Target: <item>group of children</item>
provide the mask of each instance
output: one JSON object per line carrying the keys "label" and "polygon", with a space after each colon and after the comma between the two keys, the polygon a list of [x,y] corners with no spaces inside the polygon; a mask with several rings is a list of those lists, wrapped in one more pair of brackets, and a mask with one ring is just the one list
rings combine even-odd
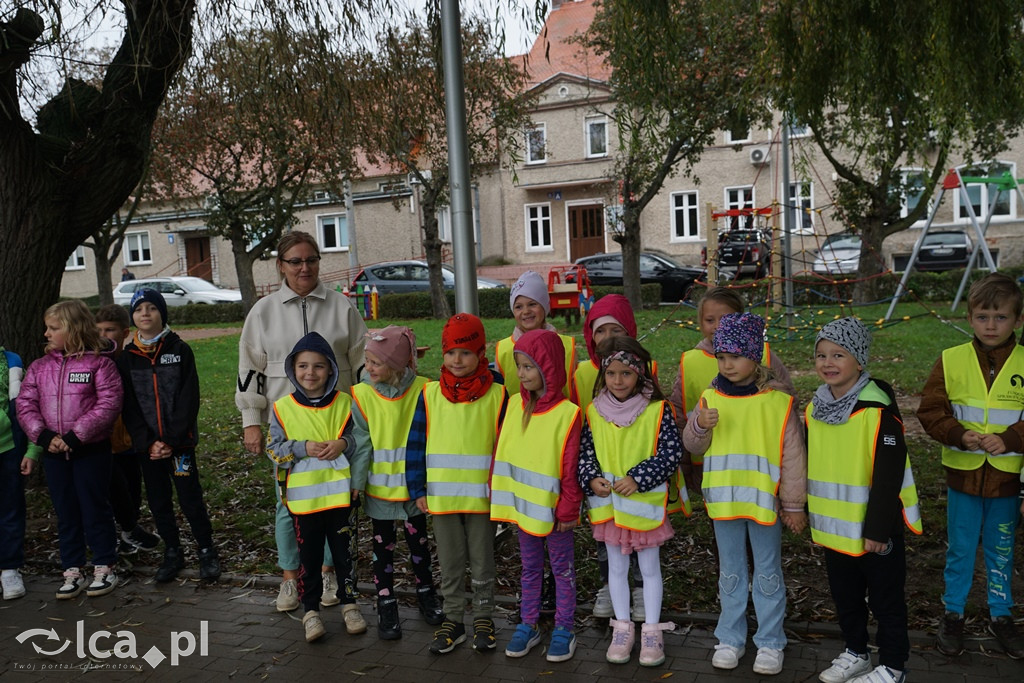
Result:
{"label": "group of children", "polygon": [[[0,461],[3,465],[0,517],[3,530],[0,552],[4,600],[23,596],[26,590],[19,570],[24,564],[25,512],[23,475],[30,475],[40,462],[57,516],[59,549],[64,580],[56,592],[57,599],[73,599],[84,591],[90,597],[108,594],[118,585],[117,560],[120,553],[156,549],[161,538],[165,546],[163,561],[155,575],[157,582],[171,581],[185,565],[173,504],[174,491],[196,539],[201,579],[218,579],[221,569],[196,465],[199,382],[192,351],[167,325],[167,305],[156,290],[142,289],[131,300],[130,314],[137,331],[132,335],[124,306],[103,306],[95,317],[80,300],[57,302],[44,313],[46,346],[43,355],[24,371],[17,355],[5,350],[0,368]],[[159,538],[139,524],[142,480]],[[93,567],[90,581],[85,570],[90,552]]]}
{"label": "group of children", "polygon": [[[494,526],[501,521],[517,527],[521,565],[521,619],[504,650],[508,657],[524,657],[543,639],[539,624],[545,553],[555,580],[555,612],[546,658],[554,662],[569,660],[576,649],[574,531],[585,503],[594,539],[602,549],[611,632],[607,661],[629,662],[637,637],[630,603],[642,603],[639,664],[656,667],[664,661],[662,587],[659,547],[674,535],[670,513],[691,511],[687,491],[700,490],[716,536],[720,609],[712,665],[733,670],[746,652],[748,595],[752,591],[756,619],[754,673],[772,675],[783,671],[786,597],[781,558],[782,525],[799,534],[809,525],[813,541],[824,548],[829,583],[846,647],[818,677],[825,683],[902,683],[908,655],[904,527],[921,534],[921,517],[899,409],[891,386],[867,372],[871,331],[855,317],[836,319],[821,328],[814,344],[814,366],[821,383],[801,418],[788,373],[765,341],[765,323],[731,289],[711,288],[697,306],[701,343],[682,354],[671,401],[659,389],[656,365],[637,339],[632,310],[621,295],[604,296],[590,311],[583,330],[590,358],[576,367],[572,338],[558,335],[547,322],[548,295],[540,275],[527,271],[510,291],[515,331],[495,346],[497,370],[488,368],[484,327],[475,315],[456,314],[443,327],[441,379],[431,382],[416,374],[416,341],[411,329],[392,326],[367,335],[364,381],[347,394],[336,389],[338,367],[329,344],[314,331],[300,339],[285,364],[295,391],[275,402],[266,452],[278,467],[282,496],[295,523],[302,564],[298,585],[308,642],[325,635],[319,607],[324,542],[339,559],[348,555],[349,508],[360,495],[372,522],[379,637],[402,637],[394,590],[395,521],[403,523],[423,618],[439,627],[429,649],[443,655],[467,640],[464,595],[468,565],[472,591],[472,648],[494,650]],[[41,449],[59,519],[66,592],[77,593],[88,540],[96,567],[89,594],[102,594],[116,583],[111,515],[100,495],[109,480],[109,430],[126,387],[125,419],[137,451],[143,445],[156,481],[144,468],[152,508],[170,560],[179,562],[177,535],[166,521],[169,484],[182,469],[194,475],[194,412],[175,419],[164,413],[194,399],[194,367],[188,347],[163,326],[167,311],[148,293],[131,304],[138,333],[119,361],[120,379],[91,328],[58,306],[47,312],[48,356],[33,364],[16,392],[17,360],[6,355],[10,402],[36,451]],[[949,547],[940,652],[962,653],[964,613],[979,536],[985,550],[992,633],[1012,658],[1024,658],[1024,646],[1010,616],[1010,582],[1024,439],[1024,353],[1013,335],[1022,322],[1022,291],[1011,278],[993,273],[973,285],[967,303],[974,341],[945,351],[926,385],[919,415],[928,433],[941,442],[949,489]],[[203,557],[212,546],[197,479],[194,488],[177,488]],[[430,512],[440,571],[441,606],[432,581],[426,514]],[[877,622],[878,665],[873,667],[868,646],[869,611]],[[21,557],[3,549],[5,598],[9,565]],[[23,449],[16,431],[2,457]],[[630,594],[631,557],[638,586]],[[19,466],[31,472],[33,452]]]}

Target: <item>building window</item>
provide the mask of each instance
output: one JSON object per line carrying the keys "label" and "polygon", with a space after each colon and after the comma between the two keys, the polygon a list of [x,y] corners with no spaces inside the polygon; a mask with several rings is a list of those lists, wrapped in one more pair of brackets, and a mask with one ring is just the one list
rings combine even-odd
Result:
{"label": "building window", "polygon": [[525,205],[526,233],[526,251],[553,251],[552,238],[551,207],[550,203]]}
{"label": "building window", "polygon": [[[999,192],[998,188],[994,183],[972,182],[965,181],[965,187],[976,217],[980,221],[987,220],[991,202],[996,198],[996,203],[992,210],[992,219],[1009,218],[1016,216],[1016,192],[1006,191]],[[1007,162],[993,162],[972,166],[963,166],[958,168],[962,178],[970,177],[995,179],[1007,174],[1012,178],[1016,176],[1015,164]],[[961,193],[957,190],[954,194],[955,215],[960,219],[968,219],[969,215],[967,206],[963,204]]]}
{"label": "building window", "polygon": [[807,137],[811,135],[810,127],[806,124],[802,123],[794,122],[789,124],[789,138],[798,138]]}
{"label": "building window", "polygon": [[[901,171],[902,185],[900,200],[901,205],[900,216],[907,217],[911,212],[915,210],[922,201],[927,199],[924,195],[924,189],[927,183],[927,175],[923,170],[917,169],[909,169]],[[924,216],[922,218],[918,220],[924,220]]]}
{"label": "building window", "polygon": [[588,117],[586,120],[586,157],[600,157],[607,156],[608,152],[607,125],[607,119],[603,116],[598,117]]}
{"label": "building window", "polygon": [[725,144],[736,144],[752,142],[750,121],[748,116],[743,112],[739,110],[735,110],[729,113],[727,127],[725,131]]}
{"label": "building window", "polygon": [[540,123],[526,130],[526,164],[533,164],[542,163],[547,160],[546,151],[546,124]]}
{"label": "building window", "polygon": [[[436,213],[438,224],[438,236],[441,241],[447,243],[453,243],[453,228],[450,205],[439,209]],[[476,203],[472,207],[472,218],[471,218],[475,244],[479,241],[478,227],[479,223]]]}
{"label": "building window", "polygon": [[810,235],[814,234],[812,209],[813,205],[813,184],[806,181],[790,182],[788,205],[792,213],[792,229],[795,234],[801,234]]}
{"label": "building window", "polygon": [[670,240],[674,242],[691,240],[699,238],[698,192],[694,191],[673,193],[670,197],[670,204],[672,228],[672,234]]}
{"label": "building window", "polygon": [[134,232],[125,234],[124,251],[125,265],[137,265],[152,264],[152,257],[149,234],[148,232]]}
{"label": "building window", "polygon": [[[750,209],[754,209],[754,190],[753,186],[736,187],[725,188],[725,205],[727,210]],[[728,220],[728,229],[754,229],[754,216],[752,211],[749,215],[743,216],[731,216]]]}
{"label": "building window", "polygon": [[66,263],[65,268],[66,271],[81,270],[85,269],[86,264],[85,259],[85,247],[80,244],[69,257]]}
{"label": "building window", "polygon": [[348,249],[347,219],[345,214],[322,216],[317,217],[319,247],[322,251],[329,252],[344,251]]}

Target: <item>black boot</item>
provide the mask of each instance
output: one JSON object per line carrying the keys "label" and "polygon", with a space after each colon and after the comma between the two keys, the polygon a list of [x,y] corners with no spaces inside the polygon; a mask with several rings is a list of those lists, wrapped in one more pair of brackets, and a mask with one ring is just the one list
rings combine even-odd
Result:
{"label": "black boot", "polygon": [[417,593],[419,609],[427,624],[435,626],[441,624],[444,620],[444,612],[439,599],[433,587],[417,588]]}
{"label": "black boot", "polygon": [[199,550],[199,573],[201,579],[214,581],[220,577],[221,571],[218,554],[215,548],[211,547]]}
{"label": "black boot", "polygon": [[379,638],[383,640],[395,640],[400,639],[402,635],[397,600],[395,597],[383,598],[379,597],[377,601],[378,623],[378,630]]}
{"label": "black boot", "polygon": [[175,578],[180,570],[184,568],[184,559],[182,551],[179,547],[171,547],[169,546],[165,548],[163,561],[155,575],[155,580],[162,583],[171,581]]}

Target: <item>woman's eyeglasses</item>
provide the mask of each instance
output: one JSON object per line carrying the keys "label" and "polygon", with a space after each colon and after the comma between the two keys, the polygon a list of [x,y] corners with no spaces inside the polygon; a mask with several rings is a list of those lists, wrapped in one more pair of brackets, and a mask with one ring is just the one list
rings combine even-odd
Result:
{"label": "woman's eyeglasses", "polygon": [[318,264],[321,259],[320,255],[303,259],[296,258],[288,259],[282,259],[282,262],[294,267],[300,267],[303,265],[308,265],[312,266]]}

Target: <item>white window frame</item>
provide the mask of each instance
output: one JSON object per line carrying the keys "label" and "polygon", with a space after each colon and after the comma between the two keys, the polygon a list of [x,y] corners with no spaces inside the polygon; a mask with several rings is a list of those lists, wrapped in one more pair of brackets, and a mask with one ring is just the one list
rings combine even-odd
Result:
{"label": "white window frame", "polygon": [[812,133],[808,124],[796,122],[791,122],[789,125],[789,135],[790,139],[802,138],[809,137]]}
{"label": "white window frame", "polygon": [[[751,185],[726,187],[723,191],[724,205],[726,210],[748,208],[752,209],[756,207],[755,198],[755,187]],[[756,224],[755,217],[752,213],[747,219],[747,225],[742,225],[740,217],[737,217],[736,224],[732,224],[731,218],[726,229],[754,229]],[[730,197],[730,193],[744,193],[749,191],[749,200],[739,198],[739,202]]]}
{"label": "white window frame", "polygon": [[[345,212],[318,215],[316,220],[317,224],[317,241],[321,252],[330,253],[339,253],[346,252],[350,250],[348,235],[347,215]],[[325,238],[327,229],[333,231],[335,242],[337,246],[331,247],[327,247]],[[333,227],[326,225],[326,221],[334,221]],[[344,235],[342,235],[342,223],[344,223]]]}
{"label": "white window frame", "polygon": [[699,241],[703,239],[700,223],[699,196],[696,190],[672,192],[669,198],[670,226],[670,243],[679,243]]}
{"label": "white window frame", "polygon": [[[989,194],[990,184],[972,183],[965,183],[965,187],[970,195],[972,188],[980,192],[980,210],[976,212],[976,217],[979,223],[983,223],[987,218],[987,214],[991,198]],[[1008,170],[1012,177],[1016,178],[1016,162],[997,160],[976,164],[966,164],[956,167],[961,175],[978,175],[969,170],[973,168],[977,169],[980,166],[989,166],[998,165]],[[995,213],[992,217],[991,222],[1003,222],[1017,220],[1016,192],[1004,192],[1003,196],[1008,198],[1008,211],[1004,213]],[[954,194],[953,214],[955,223],[969,224],[970,220],[966,213],[962,214],[961,192],[957,190]],[[988,176],[993,175],[993,171],[989,170],[984,174]]]}
{"label": "white window frame", "polygon": [[[151,242],[149,231],[135,231],[125,233],[123,249],[123,261],[125,266],[151,265],[153,263],[152,256],[152,240]],[[138,251],[137,258],[133,258],[133,251]],[[133,242],[137,244],[133,248]],[[145,255],[148,250],[148,257]],[[145,244],[141,244],[144,240]]]}
{"label": "white window frame", "polygon": [[[925,169],[921,168],[909,168],[901,169],[902,188],[900,199],[900,217],[903,218],[907,217],[912,209],[910,206],[910,196],[907,191],[908,176],[913,175],[919,175],[927,177],[927,173]],[[931,213],[933,208],[933,202],[931,197],[927,197],[928,207],[924,216],[913,224],[914,227],[922,227]],[[918,204],[924,197],[922,189],[921,195],[918,199]]]}
{"label": "white window frame", "polygon": [[[787,205],[793,212],[793,235],[814,235],[813,209],[814,205],[813,195],[814,191],[814,186],[812,182],[807,180],[798,180],[790,183],[790,187],[787,196]],[[808,217],[809,225],[804,226],[805,216]],[[806,195],[802,190],[806,188]]]}
{"label": "white window frame", "polygon": [[[438,226],[438,237],[441,242],[449,243],[453,243],[451,212],[451,208],[449,204],[436,211]],[[472,206],[472,221],[474,236],[474,243],[479,243],[478,225],[479,227],[477,207],[475,201]]]}
{"label": "white window frame", "polygon": [[[525,164],[530,165],[541,164],[547,162],[547,146],[546,123],[535,123],[525,131]],[[534,133],[539,133],[543,144],[543,156],[534,158],[533,153],[533,147],[531,144],[531,138]]]}
{"label": "white window frame", "polygon": [[[554,251],[553,240],[553,224],[551,206],[551,202],[524,204],[525,251],[529,253]],[[535,242],[532,238],[533,229],[535,224],[539,242]],[[546,222],[548,243],[543,243],[545,221]],[[537,210],[536,216],[531,216],[531,210]],[[546,216],[541,214],[546,212]]]}
{"label": "white window frame", "polygon": [[[585,118],[584,131],[585,152],[586,158],[596,158],[607,157],[609,153],[608,148],[608,122],[607,117],[603,115],[591,116]],[[603,129],[603,151],[596,152],[592,149],[591,144],[592,139],[591,130],[594,125],[601,125]]]}
{"label": "white window frame", "polygon": [[753,142],[751,128],[749,125],[743,138],[734,138],[733,133],[734,131],[726,129],[724,132],[725,145],[730,145]]}
{"label": "white window frame", "polygon": [[69,256],[65,266],[65,271],[77,271],[86,269],[85,248],[83,245],[79,245]]}

